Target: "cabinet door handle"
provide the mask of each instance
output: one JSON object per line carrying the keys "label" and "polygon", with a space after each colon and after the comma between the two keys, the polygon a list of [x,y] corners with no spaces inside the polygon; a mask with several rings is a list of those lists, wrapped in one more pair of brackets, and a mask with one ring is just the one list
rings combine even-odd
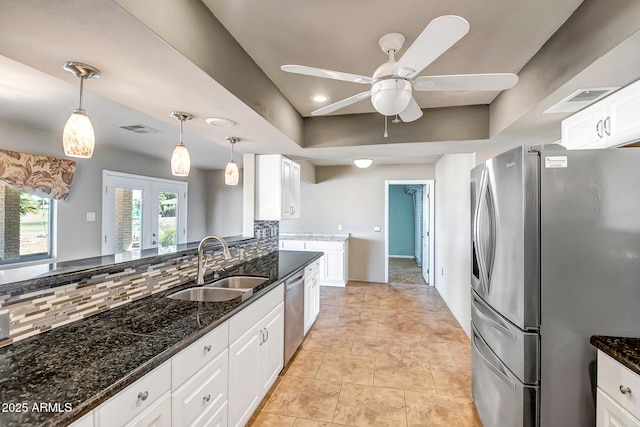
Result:
{"label": "cabinet door handle", "polygon": [[267,328],[264,329],[266,336],[265,341],[267,341],[269,337],[268,330]]}
{"label": "cabinet door handle", "polygon": [[265,341],[264,336],[264,331],[262,330],[260,330],[260,341],[259,345],[262,345],[264,342]]}
{"label": "cabinet door handle", "polygon": [[206,352],[210,352],[212,347],[210,346],[212,345],[208,345],[204,346],[204,351]]}
{"label": "cabinet door handle", "polygon": [[633,393],[632,392],[630,388],[623,385],[620,385],[619,388],[620,392],[624,395],[629,394]]}
{"label": "cabinet door handle", "polygon": [[611,119],[609,115],[605,120],[603,125],[604,131],[605,132],[607,136],[611,136]]}
{"label": "cabinet door handle", "polygon": [[599,138],[602,139],[603,137],[602,127],[603,125],[603,120],[599,120],[596,125],[596,132]]}
{"label": "cabinet door handle", "polygon": [[147,391],[143,391],[145,392],[139,392],[138,397],[139,400],[143,401],[147,400],[148,396],[149,396],[149,392]]}
{"label": "cabinet door handle", "polygon": [[211,396],[212,395],[208,394],[204,396],[203,397],[203,401],[205,402],[209,402],[211,398]]}

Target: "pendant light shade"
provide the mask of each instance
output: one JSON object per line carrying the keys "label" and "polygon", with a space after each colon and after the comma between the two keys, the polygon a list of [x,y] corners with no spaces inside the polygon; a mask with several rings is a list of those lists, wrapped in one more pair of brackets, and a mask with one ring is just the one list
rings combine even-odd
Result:
{"label": "pendant light shade", "polygon": [[231,145],[231,158],[225,169],[225,185],[237,185],[239,181],[239,170],[237,165],[233,158],[233,148],[235,143],[239,141],[239,138],[233,137],[227,137],[226,139]]}
{"label": "pendant light shade", "polygon": [[174,176],[188,176],[190,171],[190,165],[191,165],[189,152],[183,142],[183,122],[186,120],[190,120],[194,117],[188,113],[174,111],[170,115],[180,121],[180,137],[179,142],[173,151],[171,159],[171,171]]}
{"label": "pendant light shade", "polygon": [[78,62],[69,61],[64,64],[63,68],[80,78],[80,91],[79,106],[68,119],[63,130],[63,146],[66,157],[91,158],[93,154],[95,145],[95,134],[90,120],[82,106],[83,98],[83,83],[86,78],[100,78],[100,71],[89,65]]}

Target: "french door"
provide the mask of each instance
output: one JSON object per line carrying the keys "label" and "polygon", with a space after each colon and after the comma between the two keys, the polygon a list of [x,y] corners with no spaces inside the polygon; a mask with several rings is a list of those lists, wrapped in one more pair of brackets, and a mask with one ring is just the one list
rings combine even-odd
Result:
{"label": "french door", "polygon": [[167,251],[177,244],[186,243],[187,215],[187,183],[183,182],[103,170],[102,239],[102,255],[156,248]]}

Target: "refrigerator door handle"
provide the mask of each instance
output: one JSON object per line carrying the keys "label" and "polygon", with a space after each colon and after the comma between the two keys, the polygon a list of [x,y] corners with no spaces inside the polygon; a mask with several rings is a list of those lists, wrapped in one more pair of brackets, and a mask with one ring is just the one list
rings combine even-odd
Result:
{"label": "refrigerator door handle", "polygon": [[474,236],[477,252],[476,256],[477,258],[480,280],[480,284],[482,288],[482,292],[486,294],[488,292],[487,283],[488,276],[484,257],[485,255],[484,239],[480,235],[480,214],[486,201],[487,179],[487,171],[485,168],[482,172],[479,195],[477,200],[476,211],[474,214]]}
{"label": "refrigerator door handle", "polygon": [[[512,390],[516,391],[516,385],[501,368],[492,363],[490,359],[486,352],[491,350],[486,349],[487,345],[483,343],[474,327],[473,326],[472,335],[472,343],[475,350],[479,356],[481,361],[491,370],[504,382],[509,385]],[[484,350],[482,350],[478,344],[479,342]]]}
{"label": "refrigerator door handle", "polygon": [[472,307],[475,311],[475,312],[479,317],[495,326],[495,329],[499,330],[504,334],[510,337],[515,341],[517,338],[515,333],[506,325],[502,319],[498,318],[490,312],[485,308],[483,303],[477,300],[474,294],[472,297]]}
{"label": "refrigerator door handle", "polygon": [[489,175],[487,174],[485,195],[487,208],[487,213],[489,217],[489,252],[486,254],[488,258],[484,260],[485,264],[486,278],[486,290],[487,296],[491,291],[491,277],[495,260],[497,237],[497,221],[495,204],[491,188]]}

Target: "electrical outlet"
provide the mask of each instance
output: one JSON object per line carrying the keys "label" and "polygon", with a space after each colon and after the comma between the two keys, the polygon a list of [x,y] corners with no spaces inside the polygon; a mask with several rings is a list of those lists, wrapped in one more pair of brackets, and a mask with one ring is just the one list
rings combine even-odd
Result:
{"label": "electrical outlet", "polygon": [[374,226],[374,230],[372,231],[377,232],[381,232],[381,227],[379,226]]}
{"label": "electrical outlet", "polygon": [[86,221],[88,222],[92,222],[96,221],[96,213],[94,212],[86,212]]}

